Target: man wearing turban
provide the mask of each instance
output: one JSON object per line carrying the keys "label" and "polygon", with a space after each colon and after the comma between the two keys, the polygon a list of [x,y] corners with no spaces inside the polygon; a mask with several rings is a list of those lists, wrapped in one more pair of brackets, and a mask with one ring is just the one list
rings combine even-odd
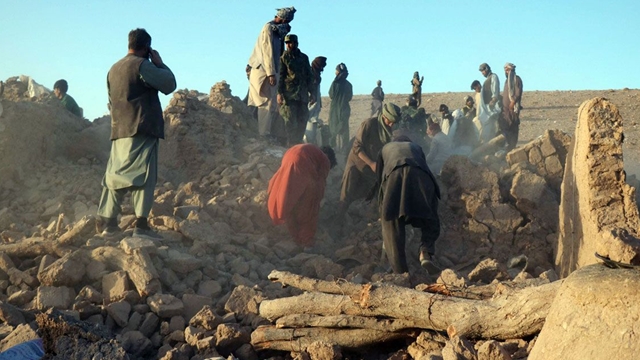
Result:
{"label": "man wearing turban", "polygon": [[277,96],[277,85],[279,76],[280,58],[284,45],[284,37],[290,30],[290,23],[293,19],[296,11],[294,7],[278,9],[275,18],[264,25],[259,35],[248,63],[251,68],[249,76],[250,86],[248,100],[248,106],[257,106],[258,124],[259,134],[265,137],[284,137],[284,125],[277,126],[276,122],[284,122],[278,117]]}
{"label": "man wearing turban", "polygon": [[519,118],[519,113],[521,109],[521,100],[523,89],[523,84],[521,78],[517,75],[515,70],[516,66],[511,63],[506,63],[504,68],[506,79],[503,92],[503,109],[501,118],[499,122],[499,126],[506,139],[507,147],[506,151],[508,151],[516,147],[518,140],[520,119]]}
{"label": "man wearing turban", "polygon": [[352,202],[356,200],[365,198],[376,182],[376,161],[378,154],[384,145],[392,140],[393,125],[401,119],[401,110],[397,105],[390,103],[386,103],[383,107],[382,112],[379,116],[370,118],[362,122],[356,135],[352,147],[349,152],[342,180],[339,214],[344,214]]}

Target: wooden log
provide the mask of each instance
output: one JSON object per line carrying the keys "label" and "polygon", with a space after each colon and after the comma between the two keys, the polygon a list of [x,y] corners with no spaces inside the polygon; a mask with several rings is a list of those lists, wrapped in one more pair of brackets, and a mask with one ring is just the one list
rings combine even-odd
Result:
{"label": "wooden log", "polygon": [[390,332],[377,330],[363,329],[341,329],[319,328],[281,329],[274,326],[260,326],[251,334],[251,343],[254,349],[258,351],[268,349],[284,351],[294,351],[298,352],[303,351],[312,343],[316,341],[323,341],[332,344],[338,345],[343,348],[349,350],[357,350],[375,344],[387,342],[393,340],[415,336],[419,334],[411,331],[399,332]]}
{"label": "wooden log", "polygon": [[[427,292],[470,299],[488,299],[492,297],[497,293],[505,293],[532,286],[537,286],[550,283],[545,279],[540,279],[536,278],[517,282],[508,281],[485,285],[464,287],[458,287],[441,284],[416,285],[416,290],[423,292]],[[356,295],[360,294],[363,290],[363,285],[353,283],[345,281],[328,281],[309,278],[299,275],[284,271],[273,270],[268,276],[269,280],[280,283],[284,286],[292,286],[305,291],[315,291],[329,294]]]}
{"label": "wooden log", "polygon": [[47,239],[40,237],[31,237],[33,238],[28,238],[15,243],[5,244],[0,244],[0,251],[12,257],[25,258],[29,257],[34,258],[38,256],[54,254],[61,257],[71,252],[73,248],[63,246],[56,240]]}
{"label": "wooden log", "polygon": [[145,250],[141,249],[134,249],[131,254],[126,254],[122,249],[111,247],[100,247],[95,249],[91,253],[91,258],[98,261],[103,262],[114,268],[126,271],[141,297],[153,295],[161,290],[161,285],[159,280],[159,276],[149,256]]}
{"label": "wooden log", "polygon": [[470,159],[477,160],[483,156],[496,151],[503,146],[506,140],[505,136],[502,133],[489,141],[479,146],[475,149],[473,151],[469,156]]}
{"label": "wooden log", "polygon": [[287,315],[280,318],[276,321],[276,328],[295,328],[314,327],[337,328],[351,328],[368,329],[392,332],[407,329],[412,329],[416,328],[415,324],[406,320],[392,319],[379,319],[374,317],[370,317],[343,315],[323,316],[307,314],[295,314],[293,315]]}
{"label": "wooden log", "polygon": [[[293,297],[263,301],[260,306],[260,315],[273,321],[286,315],[295,314],[379,316],[403,320],[415,324],[416,328],[453,332],[460,336],[501,340],[524,337],[535,334],[540,331],[552,302],[561,282],[555,282],[549,284],[525,288],[502,295],[498,295],[488,300],[472,300],[422,292],[411,289],[388,285],[362,285],[360,293],[354,293],[354,288],[350,284],[351,293],[343,295],[333,295],[312,292]],[[280,272],[279,281],[287,281]]]}

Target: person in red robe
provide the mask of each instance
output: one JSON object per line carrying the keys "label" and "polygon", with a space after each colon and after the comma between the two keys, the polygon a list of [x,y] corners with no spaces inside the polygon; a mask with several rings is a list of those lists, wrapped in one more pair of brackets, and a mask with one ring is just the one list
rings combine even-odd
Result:
{"label": "person in red robe", "polygon": [[314,245],[314,236],[316,232],[321,200],[323,199],[327,177],[331,168],[336,165],[335,153],[332,148],[325,146],[321,148],[312,144],[298,144],[286,151],[279,169],[270,180],[268,190],[268,208],[270,217],[275,225],[286,223],[289,231],[295,242],[301,246],[308,247]]}

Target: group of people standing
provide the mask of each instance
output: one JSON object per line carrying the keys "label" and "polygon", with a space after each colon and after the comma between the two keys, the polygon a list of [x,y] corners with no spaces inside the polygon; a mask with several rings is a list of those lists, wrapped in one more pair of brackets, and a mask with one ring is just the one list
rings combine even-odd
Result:
{"label": "group of people standing", "polygon": [[279,8],[273,19],[264,25],[256,42],[247,67],[250,81],[247,105],[257,107],[258,133],[271,142],[289,147],[303,143],[306,134],[307,142],[329,145],[339,151],[345,149],[349,139],[348,131],[350,112],[349,102],[353,95],[352,84],[347,80],[348,70],[344,63],[338,64],[335,72],[336,76],[329,90],[329,96],[332,100],[329,121],[329,136],[318,136],[318,129],[322,124],[319,115],[322,106],[320,92],[321,74],[327,64],[327,58],[319,55],[310,62],[308,56],[300,50],[298,36],[290,33],[291,28],[290,24],[296,11],[294,7]]}

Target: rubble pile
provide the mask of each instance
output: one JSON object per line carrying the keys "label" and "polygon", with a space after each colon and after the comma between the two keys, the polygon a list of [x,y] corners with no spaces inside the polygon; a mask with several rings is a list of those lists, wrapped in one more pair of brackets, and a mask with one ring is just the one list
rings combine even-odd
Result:
{"label": "rubble pile", "polygon": [[[405,288],[435,281],[436,290],[420,289],[448,297],[457,288],[478,301],[506,291],[495,284],[495,279],[513,287],[554,285],[553,243],[557,238],[560,189],[570,138],[561,132],[547,131],[541,138],[506,155],[508,161],[488,167],[461,157],[451,157],[442,171],[442,232],[437,244],[437,255],[447,269],[436,279],[429,279],[420,269],[417,254],[419,233],[408,229],[409,265],[413,276],[388,274],[386,264],[380,261],[382,243],[375,205],[356,201],[343,219],[335,218],[342,168],[330,171],[315,247],[305,250],[291,241],[285,227],[273,227],[266,211],[267,188],[285,150],[258,139],[255,120],[225,82],[215,84],[208,95],[188,90],[176,91],[165,111],[166,139],[160,143],[159,180],[150,222],[164,239],[154,242],[132,237],[133,213],[131,206],[125,206],[119,223],[124,232],[110,239],[95,234],[95,216],[109,147],[109,118],[91,122],[73,117],[58,107],[10,94],[24,94],[23,83],[7,81],[3,101],[5,112],[0,118],[0,150],[2,154],[0,178],[0,320],[0,350],[43,334],[49,355],[75,354],[85,343],[98,333],[105,341],[98,346],[118,358],[123,350],[130,359],[204,359],[234,356],[239,359],[284,358],[286,354],[252,342],[258,328],[272,323],[261,311],[263,302],[299,296],[309,288],[292,286],[283,287],[268,278],[275,269],[337,284],[352,284],[362,287],[380,284]],[[419,355],[470,352],[526,357],[533,344],[530,337],[468,343],[466,333],[442,335],[448,329],[419,327],[421,331],[404,334],[393,348],[373,352]],[[335,342],[311,341],[306,348],[291,349],[293,358],[339,358],[360,349],[336,346]],[[24,123],[35,131],[23,135]],[[41,313],[53,307],[63,315],[51,312]],[[80,324],[92,324],[90,331]]]}

